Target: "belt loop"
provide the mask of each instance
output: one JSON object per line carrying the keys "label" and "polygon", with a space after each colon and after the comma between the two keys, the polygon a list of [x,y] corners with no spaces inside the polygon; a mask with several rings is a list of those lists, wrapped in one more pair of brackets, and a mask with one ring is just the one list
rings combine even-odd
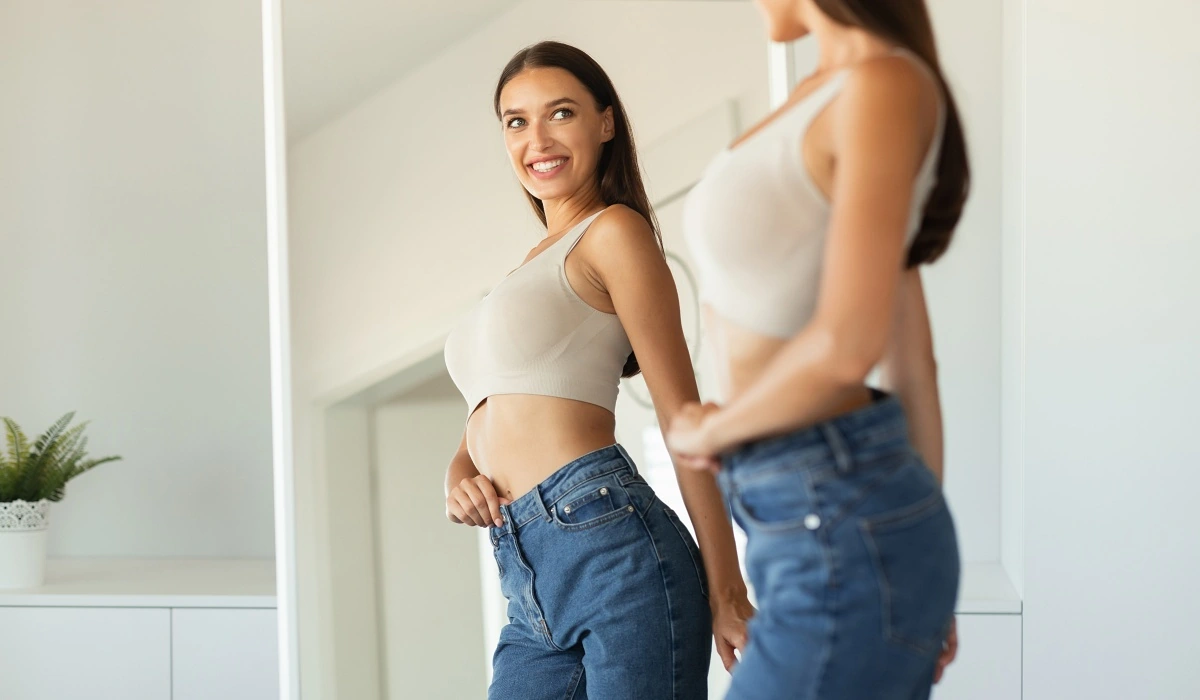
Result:
{"label": "belt loop", "polygon": [[[540,508],[542,518],[548,522],[554,521],[543,499],[540,487],[535,487],[531,492],[534,497],[534,501],[539,509]],[[515,522],[514,524],[514,532],[515,530]]]}
{"label": "belt loop", "polygon": [[840,431],[833,422],[824,422],[818,426],[832,452],[838,472],[844,474],[849,473],[853,468],[854,464],[853,455]]}
{"label": "belt loop", "polygon": [[621,444],[617,443],[615,446],[626,463],[630,471],[633,476],[638,476],[638,470],[634,461],[626,450]]}

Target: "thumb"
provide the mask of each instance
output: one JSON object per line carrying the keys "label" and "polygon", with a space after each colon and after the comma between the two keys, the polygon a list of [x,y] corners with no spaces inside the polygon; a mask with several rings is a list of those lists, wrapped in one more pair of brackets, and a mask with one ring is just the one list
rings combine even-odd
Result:
{"label": "thumb", "polygon": [[500,505],[511,505],[512,501],[509,499],[500,496],[499,501]]}
{"label": "thumb", "polygon": [[720,657],[727,672],[732,673],[733,669],[737,662],[733,647],[728,642],[721,638],[717,638],[716,643],[717,650]]}

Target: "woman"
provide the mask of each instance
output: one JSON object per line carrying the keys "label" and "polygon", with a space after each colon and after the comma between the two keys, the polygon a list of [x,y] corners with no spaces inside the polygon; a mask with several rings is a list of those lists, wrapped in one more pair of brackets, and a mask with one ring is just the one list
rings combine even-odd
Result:
{"label": "woman", "polygon": [[511,700],[578,698],[642,698],[691,700],[705,697],[713,634],[728,668],[744,642],[745,622],[751,614],[719,488],[710,473],[678,471],[681,490],[700,542],[700,551],[674,513],[658,500],[615,439],[614,410],[620,378],[643,372],[661,424],[666,426],[679,407],[699,397],[681,326],[676,289],[665,260],[637,163],[630,127],[610,79],[592,59],[574,47],[548,41],[518,52],[503,71],[493,99],[511,164],[548,236],[456,328],[446,343],[446,367],[469,403],[464,438],[447,472],[447,515],[452,522],[489,528],[510,616],[494,656],[490,699]]}
{"label": "woman", "polygon": [[[790,41],[811,34],[819,46],[818,70],[799,84],[786,104],[718,157],[686,203],[685,232],[699,269],[707,328],[719,353],[726,398],[722,406],[692,404],[681,410],[668,431],[668,444],[685,466],[719,470],[722,491],[748,535],[747,567],[759,604],[746,652],[732,679],[730,700],[781,698],[924,698],[956,651],[951,621],[960,572],[955,530],[941,492],[942,456],[941,420],[928,317],[917,267],[936,260],[946,250],[968,192],[968,166],[960,121],[938,63],[931,27],[923,0],[758,0],[773,41]],[[867,375],[880,364],[886,393],[866,386]]]}

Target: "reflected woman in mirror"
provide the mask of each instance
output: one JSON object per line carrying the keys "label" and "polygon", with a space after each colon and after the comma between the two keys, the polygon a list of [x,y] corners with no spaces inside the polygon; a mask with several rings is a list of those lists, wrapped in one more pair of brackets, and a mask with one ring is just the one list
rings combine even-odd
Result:
{"label": "reflected woman in mirror", "polygon": [[[720,357],[724,399],[720,406],[691,404],[677,415],[668,432],[668,444],[684,465],[717,472],[725,496],[748,536],[747,567],[760,609],[750,626],[750,641],[732,680],[729,699],[924,699],[956,652],[953,615],[960,570],[955,529],[942,493],[942,426],[929,321],[918,268],[945,253],[968,195],[968,162],[960,120],[940,66],[924,0],[757,0],[774,42],[812,36],[818,47],[818,65],[776,112],[718,156],[685,204],[685,231],[699,274],[707,331]],[[879,367],[881,385],[869,388],[867,378]]]}
{"label": "reflected woman in mirror", "polygon": [[456,523],[489,528],[509,616],[495,652],[489,697],[498,700],[585,698],[705,699],[713,635],[728,668],[745,642],[745,623],[753,613],[738,565],[730,523],[715,479],[711,473],[677,469],[681,491],[699,540],[699,549],[676,515],[656,497],[623,448],[616,444],[614,412],[620,378],[643,373],[661,425],[667,426],[680,407],[699,398],[682,329],[678,299],[640,173],[629,122],[610,79],[595,61],[577,48],[549,41],[519,51],[503,70],[493,101],[511,164],[547,236],[463,319],[447,340],[445,355],[449,373],[468,402],[465,436],[447,471],[447,518]]}

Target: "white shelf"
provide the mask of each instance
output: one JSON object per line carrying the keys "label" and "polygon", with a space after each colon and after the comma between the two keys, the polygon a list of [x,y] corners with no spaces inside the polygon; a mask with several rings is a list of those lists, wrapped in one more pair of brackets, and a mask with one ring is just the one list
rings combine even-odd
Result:
{"label": "white shelf", "polygon": [[958,604],[956,612],[960,614],[1022,614],[1022,602],[1005,570],[998,562],[964,563],[962,574]]}
{"label": "white shelf", "polygon": [[268,559],[164,559],[64,559],[47,561],[46,583],[39,588],[0,591],[0,607],[127,607],[150,608],[276,608],[274,560]]}

